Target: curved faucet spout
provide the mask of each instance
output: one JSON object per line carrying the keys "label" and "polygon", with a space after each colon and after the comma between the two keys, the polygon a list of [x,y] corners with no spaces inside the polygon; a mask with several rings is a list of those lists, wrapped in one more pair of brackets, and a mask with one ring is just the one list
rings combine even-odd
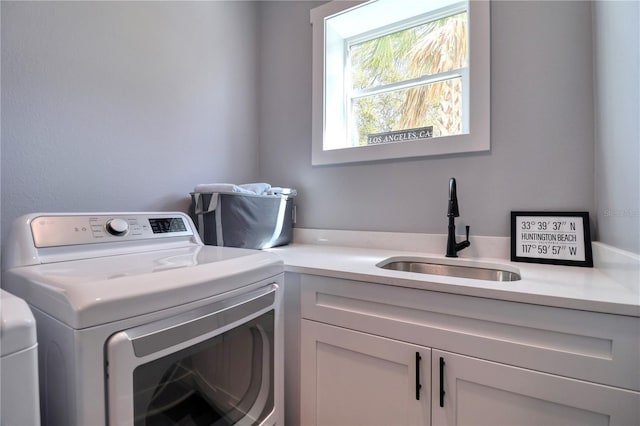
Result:
{"label": "curved faucet spout", "polygon": [[449,197],[447,217],[459,217],[459,210],[457,197],[456,180],[452,177],[449,182]]}

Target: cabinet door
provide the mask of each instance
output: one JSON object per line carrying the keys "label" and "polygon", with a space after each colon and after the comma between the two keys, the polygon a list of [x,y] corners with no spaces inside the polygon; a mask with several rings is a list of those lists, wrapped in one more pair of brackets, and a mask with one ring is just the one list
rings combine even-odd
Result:
{"label": "cabinet door", "polygon": [[[562,377],[436,350],[432,350],[432,415],[433,425],[546,425],[640,425],[640,393]],[[445,392],[441,401],[440,394],[441,389]]]}
{"label": "cabinet door", "polygon": [[302,319],[301,334],[301,425],[372,426],[428,425],[430,421],[430,349],[390,339]]}

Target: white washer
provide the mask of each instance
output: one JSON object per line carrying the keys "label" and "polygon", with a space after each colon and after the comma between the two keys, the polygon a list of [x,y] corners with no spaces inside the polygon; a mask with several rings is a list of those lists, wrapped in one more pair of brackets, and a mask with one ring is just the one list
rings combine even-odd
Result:
{"label": "white washer", "polygon": [[0,379],[1,383],[0,398],[0,424],[7,425],[40,425],[38,383],[37,356],[36,322],[27,304],[21,299],[5,291],[0,289]]}
{"label": "white washer", "polygon": [[274,425],[282,422],[283,394],[282,316],[280,311],[283,283],[283,263],[274,253],[203,245],[191,219],[183,213],[171,213],[128,213],[30,214],[16,220],[4,252],[2,286],[28,303],[37,321],[42,423],[53,425],[234,424]]}

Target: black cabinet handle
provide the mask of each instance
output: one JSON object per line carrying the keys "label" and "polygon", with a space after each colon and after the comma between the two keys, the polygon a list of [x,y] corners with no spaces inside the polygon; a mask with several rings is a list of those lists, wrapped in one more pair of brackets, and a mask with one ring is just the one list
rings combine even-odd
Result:
{"label": "black cabinet handle", "polygon": [[422,386],[420,383],[420,366],[421,356],[419,352],[416,352],[415,357],[415,370],[416,374],[415,378],[416,390],[416,400],[420,400],[420,391]]}
{"label": "black cabinet handle", "polygon": [[440,380],[440,407],[444,407],[444,398],[445,394],[444,385],[444,368],[445,364],[443,356],[442,358],[441,356],[439,360]]}

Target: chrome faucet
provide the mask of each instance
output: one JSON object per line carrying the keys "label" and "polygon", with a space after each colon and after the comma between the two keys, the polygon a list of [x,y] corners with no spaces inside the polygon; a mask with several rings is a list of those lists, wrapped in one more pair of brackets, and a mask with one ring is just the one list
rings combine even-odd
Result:
{"label": "chrome faucet", "polygon": [[452,177],[449,182],[449,196],[447,216],[449,218],[446,257],[458,257],[457,252],[470,246],[469,237],[470,226],[466,226],[466,240],[457,243],[455,235],[455,217],[459,217],[459,211],[456,187],[456,180]]}

